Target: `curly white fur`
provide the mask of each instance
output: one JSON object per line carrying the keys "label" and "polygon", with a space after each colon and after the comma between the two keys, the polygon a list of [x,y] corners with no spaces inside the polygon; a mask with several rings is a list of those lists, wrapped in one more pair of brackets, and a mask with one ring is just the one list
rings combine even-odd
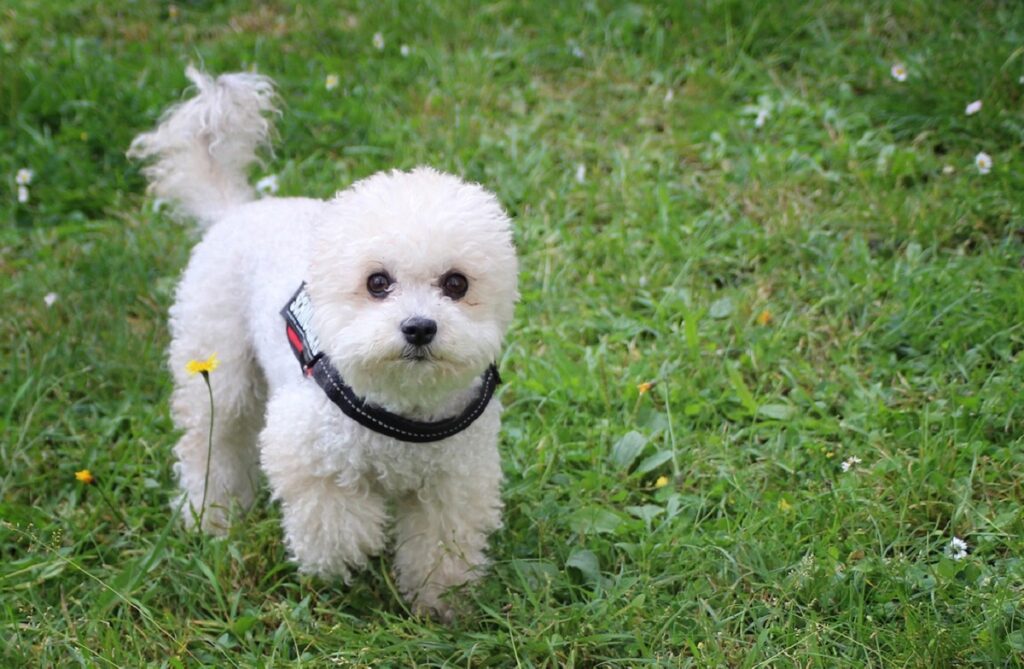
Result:
{"label": "curly white fur", "polygon": [[[175,200],[183,210],[208,226],[180,282],[170,316],[170,364],[175,380],[171,411],[183,435],[174,450],[182,497],[207,531],[222,532],[254,499],[260,465],[282,507],[286,546],[303,571],[346,579],[386,546],[391,528],[399,588],[417,610],[449,618],[453,609],[444,592],[480,577],[488,535],[501,525],[501,470],[497,449],[500,407],[496,399],[468,429],[442,441],[424,444],[401,442],[370,431],[346,417],[314,382],[303,375],[289,347],[279,311],[302,282],[306,280],[321,344],[355,392],[374,404],[423,421],[457,414],[475,394],[481,373],[497,357],[517,299],[517,261],[508,218],[494,196],[479,186],[428,168],[380,173],[355,184],[329,201],[300,198],[253,199],[244,172],[271,131],[272,82],[255,74],[224,75],[215,80],[189,69],[199,95],[167,112],[157,129],[135,139],[130,154],[156,160],[146,171],[156,195]],[[210,376],[217,410],[212,455],[207,464],[208,401],[202,380],[186,375],[186,362],[217,352],[222,365]],[[413,315],[437,321],[437,333],[424,359],[409,359],[400,324]],[[469,291],[460,300],[446,297],[440,287],[441,277],[454,270],[469,278]],[[384,300],[367,293],[367,277],[385,271],[395,280]]]}

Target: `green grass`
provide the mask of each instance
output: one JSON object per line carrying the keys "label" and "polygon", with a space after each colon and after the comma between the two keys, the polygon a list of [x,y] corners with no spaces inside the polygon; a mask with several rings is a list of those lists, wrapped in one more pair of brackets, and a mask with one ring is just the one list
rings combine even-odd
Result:
{"label": "green grass", "polygon": [[[643,3],[261,3],[186,1],[177,5],[15,0],[0,10],[0,495],[0,666],[874,666],[1024,665],[1024,410],[1019,398],[1024,384],[1024,172],[1024,7],[1018,3],[913,0]],[[462,618],[450,628],[410,616],[396,595],[385,555],[349,587],[300,577],[286,560],[275,508],[266,499],[224,540],[187,533],[172,516],[165,314],[192,241],[187,230],[151,210],[138,169],[123,158],[130,140],[181,95],[188,60],[218,72],[255,67],[277,79],[286,106],[275,154],[256,175],[279,173],[283,193],[325,196],[378,169],[428,163],[487,184],[515,215],[523,297],[502,365],[506,525],[493,539],[494,566]],[[16,203],[15,172],[35,170],[28,203]],[[954,535],[971,546],[962,561],[945,554]],[[979,175],[973,157],[982,150],[994,157],[992,173]],[[94,488],[75,483],[74,472],[87,467],[99,478]],[[910,78],[899,84],[888,72],[894,62],[906,63]],[[966,103],[981,98],[983,111],[965,116]]]}

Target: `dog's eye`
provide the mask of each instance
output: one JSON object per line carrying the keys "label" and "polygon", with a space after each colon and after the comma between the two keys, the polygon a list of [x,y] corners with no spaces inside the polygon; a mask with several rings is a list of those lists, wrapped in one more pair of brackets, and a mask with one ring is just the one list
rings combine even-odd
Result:
{"label": "dog's eye", "polygon": [[468,279],[463,275],[456,272],[452,272],[442,277],[441,282],[441,287],[444,295],[454,300],[458,300],[464,296],[468,290],[469,284]]}
{"label": "dog's eye", "polygon": [[389,289],[393,282],[389,276],[385,273],[374,273],[367,278],[367,290],[373,297],[382,299],[387,297]]}

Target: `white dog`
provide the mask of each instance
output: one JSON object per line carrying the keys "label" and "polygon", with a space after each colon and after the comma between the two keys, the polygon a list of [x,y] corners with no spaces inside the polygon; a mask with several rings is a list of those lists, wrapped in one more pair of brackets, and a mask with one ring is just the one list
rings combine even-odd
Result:
{"label": "white dog", "polygon": [[[204,229],[178,287],[170,318],[170,365],[176,380],[171,411],[183,435],[175,448],[177,473],[190,524],[200,519],[205,530],[221,534],[230,525],[233,508],[245,509],[253,502],[261,466],[281,507],[288,550],[303,572],[345,578],[385,548],[392,533],[398,585],[415,610],[449,619],[454,609],[442,594],[481,576],[488,535],[501,525],[498,401],[490,398],[498,379],[494,365],[517,300],[517,263],[508,217],[493,195],[481,187],[428,168],[380,173],[358,182],[328,201],[302,198],[256,198],[245,174],[272,131],[267,116],[276,113],[272,81],[247,72],[212,78],[189,67],[198,95],[166,111],[157,129],[135,138],[128,155],[152,161],[145,171],[155,195],[174,203]],[[210,375],[216,409],[212,449],[208,448],[209,398],[201,378],[186,373],[187,361],[218,354],[221,366]]]}

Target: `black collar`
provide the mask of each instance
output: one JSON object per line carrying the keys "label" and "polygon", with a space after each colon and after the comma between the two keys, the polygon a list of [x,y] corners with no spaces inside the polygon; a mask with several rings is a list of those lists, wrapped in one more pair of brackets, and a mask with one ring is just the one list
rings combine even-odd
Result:
{"label": "black collar", "polygon": [[303,283],[281,312],[286,322],[286,335],[305,375],[313,378],[333,402],[349,417],[371,430],[402,441],[420,443],[437,441],[451,436],[465,429],[483,413],[491,398],[497,385],[501,382],[496,366],[492,364],[484,373],[479,394],[462,413],[449,418],[431,422],[412,420],[366,403],[364,399],[357,397],[330,362],[328,356],[319,349],[319,342],[311,327],[312,306]]}

